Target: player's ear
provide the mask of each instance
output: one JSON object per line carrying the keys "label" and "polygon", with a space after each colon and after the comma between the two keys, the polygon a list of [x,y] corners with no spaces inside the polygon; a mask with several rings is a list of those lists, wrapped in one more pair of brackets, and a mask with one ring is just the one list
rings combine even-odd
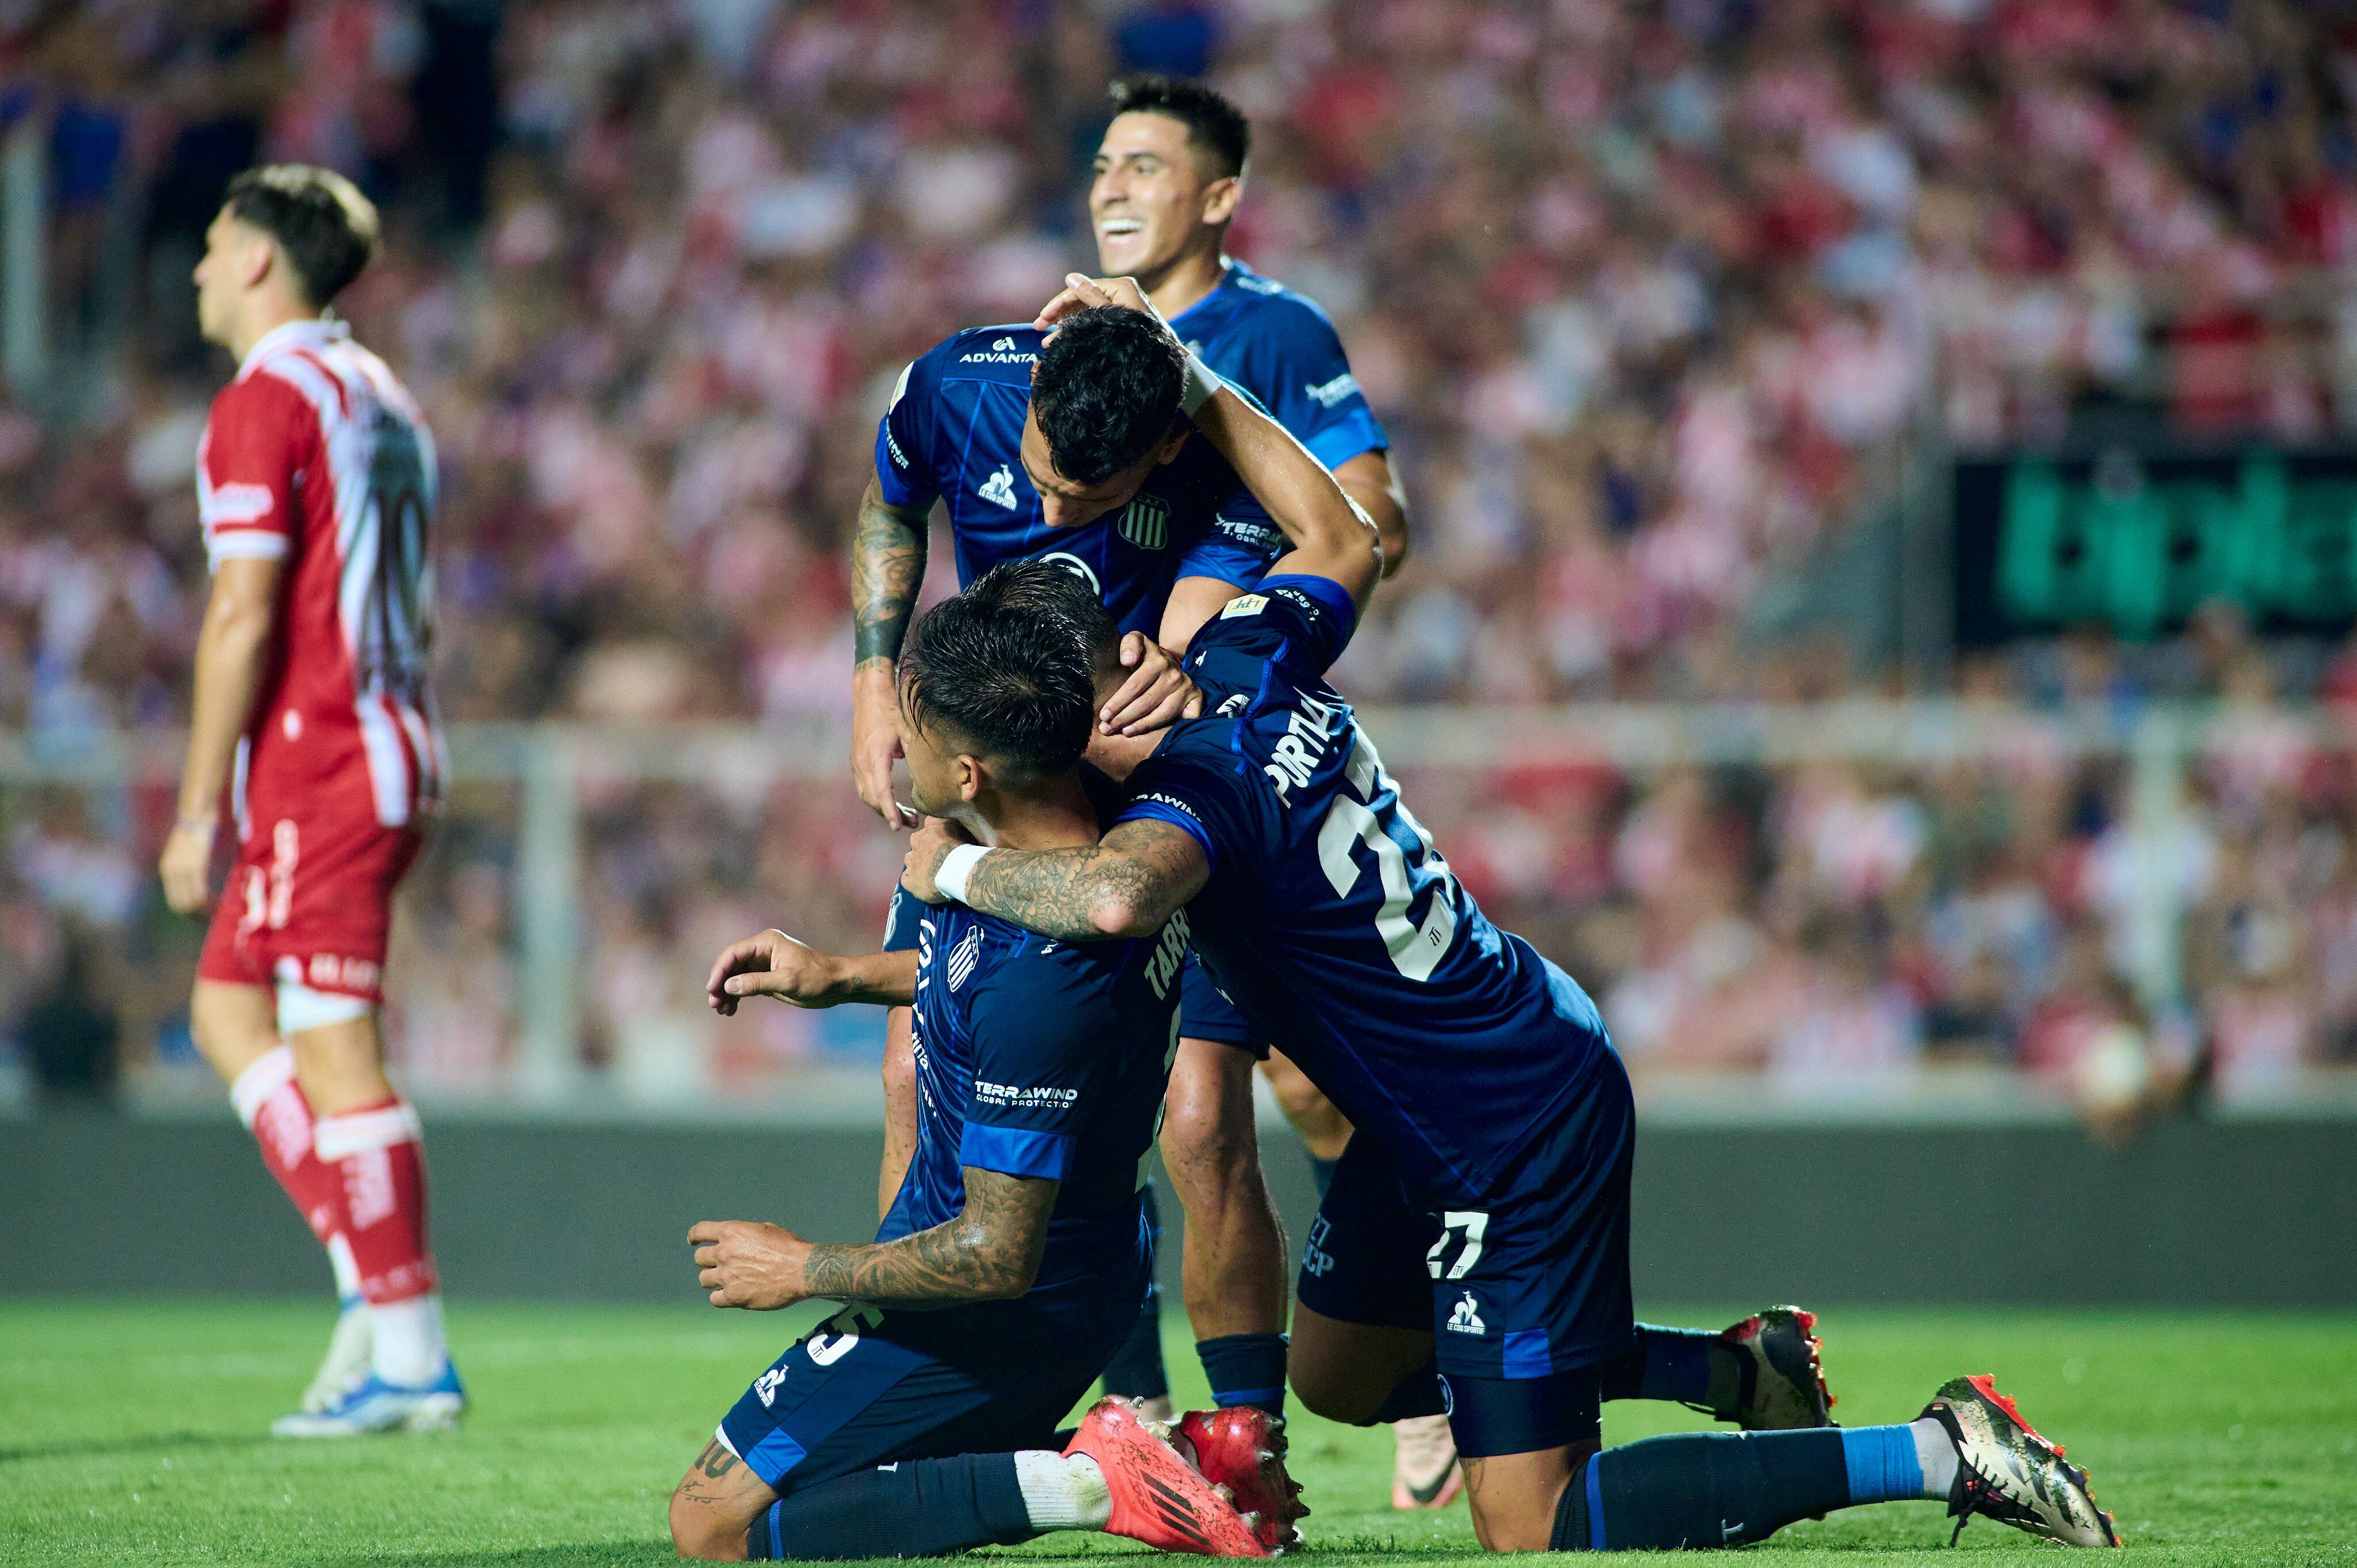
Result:
{"label": "player's ear", "polygon": [[954,759],[953,767],[960,800],[969,801],[975,800],[989,785],[986,766],[975,756],[962,754]]}
{"label": "player's ear", "polygon": [[1183,417],[1175,420],[1164,438],[1156,458],[1157,466],[1167,465],[1175,459],[1192,433],[1192,424]]}
{"label": "player's ear", "polygon": [[249,290],[258,286],[265,281],[278,263],[276,246],[266,237],[258,234],[251,237],[241,263],[242,285]]}
{"label": "player's ear", "polygon": [[1222,226],[1231,221],[1240,202],[1243,187],[1242,177],[1232,176],[1214,180],[1205,187],[1202,194],[1201,220],[1207,226]]}

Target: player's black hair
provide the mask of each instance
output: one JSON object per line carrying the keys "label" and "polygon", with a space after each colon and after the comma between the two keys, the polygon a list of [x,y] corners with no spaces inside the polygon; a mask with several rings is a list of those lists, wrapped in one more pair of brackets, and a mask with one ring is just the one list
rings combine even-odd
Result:
{"label": "player's black hair", "polygon": [[999,565],[923,616],[911,631],[899,662],[904,701],[920,726],[946,725],[985,755],[1035,778],[1052,778],[1070,770],[1089,745],[1095,710],[1092,654],[1087,639],[1091,616],[1103,618],[1095,592],[1075,574],[1055,562],[1033,560]]}
{"label": "player's black hair", "polygon": [[286,164],[252,167],[233,177],[227,188],[224,204],[233,216],[272,236],[292,263],[304,298],[315,308],[326,306],[360,274],[373,256],[380,234],[376,208],[343,175],[311,166]]}
{"label": "player's black hair", "polygon": [[1006,564],[986,575],[1005,578],[994,590],[996,603],[1009,612],[1060,621],[1076,639],[1094,675],[1102,676],[1117,665],[1121,634],[1112,615],[1085,575],[1067,561],[1047,558],[1035,561]]}
{"label": "player's black hair", "polygon": [[1250,153],[1251,134],[1249,121],[1232,102],[1217,91],[1199,83],[1149,74],[1125,79],[1113,83],[1110,97],[1114,115],[1132,112],[1159,113],[1181,122],[1188,128],[1190,145],[1211,152],[1215,166],[1214,177],[1232,177],[1243,174]]}
{"label": "player's black hair", "polygon": [[1117,306],[1101,306],[1069,317],[1038,357],[1030,400],[1056,473],[1076,485],[1092,486],[1139,462],[1167,435],[1180,409],[1185,353],[1165,328],[1143,313]]}

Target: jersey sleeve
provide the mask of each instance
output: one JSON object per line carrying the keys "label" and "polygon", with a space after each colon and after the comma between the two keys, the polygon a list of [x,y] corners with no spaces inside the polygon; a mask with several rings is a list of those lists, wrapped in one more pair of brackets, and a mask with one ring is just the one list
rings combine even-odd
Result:
{"label": "jersey sleeve", "polygon": [[974,1079],[959,1155],[960,1165],[1024,1177],[1063,1179],[1072,1171],[1081,1128],[1110,1082],[1107,1041],[1120,1039],[1122,1021],[1101,980],[1031,950],[993,966],[973,998],[969,1016],[974,1055]]}
{"label": "jersey sleeve", "polygon": [[1249,856],[1256,832],[1256,818],[1247,795],[1253,786],[1236,771],[1232,757],[1214,754],[1211,747],[1182,744],[1174,750],[1155,755],[1133,772],[1129,780],[1131,799],[1108,826],[1149,820],[1174,826],[1188,833],[1202,848],[1212,874],[1227,860]]}
{"label": "jersey sleeve", "polygon": [[920,927],[930,908],[902,887],[896,885],[888,908],[887,920],[880,951],[901,951],[916,950],[920,944]]}
{"label": "jersey sleeve", "polygon": [[1367,451],[1387,449],[1389,442],[1353,375],[1338,333],[1326,317],[1304,304],[1277,313],[1261,345],[1267,367],[1258,392],[1269,412],[1329,470]]}
{"label": "jersey sleeve", "polygon": [[1318,682],[1349,644],[1358,615],[1346,591],[1330,578],[1301,574],[1265,577],[1256,592],[1234,598],[1197,633],[1189,649],[1184,666],[1213,706],[1239,692],[1254,693],[1265,683],[1262,671],[1272,671],[1304,684]]}
{"label": "jersey sleeve", "polygon": [[934,431],[938,413],[940,347],[906,366],[896,383],[888,407],[878,425],[874,461],[880,491],[889,505],[905,508],[929,506],[941,491],[941,480],[934,469]]}
{"label": "jersey sleeve", "polygon": [[1217,463],[1207,493],[1217,499],[1209,523],[1182,549],[1174,575],[1208,577],[1248,588],[1257,585],[1285,548],[1285,537],[1267,510],[1222,461]]}
{"label": "jersey sleeve", "polygon": [[295,480],[317,435],[317,414],[297,392],[268,374],[255,374],[231,383],[215,397],[199,448],[197,476],[200,523],[210,562],[216,569],[224,559],[283,559],[291,550],[300,523]]}

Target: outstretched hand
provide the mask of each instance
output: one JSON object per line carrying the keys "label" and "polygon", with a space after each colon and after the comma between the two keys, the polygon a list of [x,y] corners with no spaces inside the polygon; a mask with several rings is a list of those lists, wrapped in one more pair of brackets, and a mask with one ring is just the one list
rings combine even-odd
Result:
{"label": "outstretched hand", "polygon": [[791,1005],[808,1008],[831,1006],[838,976],[838,961],[773,928],[729,945],[716,959],[707,980],[707,1004],[724,1017],[735,1015],[739,999],[766,993]]}

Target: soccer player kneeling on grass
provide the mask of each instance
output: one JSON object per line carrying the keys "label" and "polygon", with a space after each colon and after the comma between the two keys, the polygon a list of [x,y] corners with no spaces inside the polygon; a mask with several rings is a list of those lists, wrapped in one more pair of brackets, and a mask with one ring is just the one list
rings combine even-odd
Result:
{"label": "soccer player kneeling on grass", "polygon": [[[857,1001],[913,1008],[918,1074],[912,1160],[874,1244],[814,1246],[775,1224],[703,1222],[689,1233],[713,1305],[769,1310],[823,1296],[845,1305],[756,1380],[688,1470],[670,1504],[673,1540],[683,1555],[727,1560],[917,1557],[1066,1529],[1104,1530],[1178,1552],[1261,1557],[1290,1540],[1298,1508],[1266,1412],[1246,1408],[1189,1414],[1174,1441],[1125,1402],[1104,1400],[1069,1434],[1057,1430],[1135,1321],[1150,1267],[1139,1190],[1174,1048],[1188,924],[1182,913],[1137,943],[1072,946],[959,908],[927,914],[914,950],[834,958],[773,929],[731,946],[716,961],[707,989],[719,1012],[763,993],[802,1007]],[[1058,564],[1031,562],[1000,567],[919,622],[899,663],[900,727],[918,807],[998,842],[1041,848],[1093,842],[1116,794],[1078,763],[1093,726],[1096,689],[1121,683],[1117,653],[1095,662],[1090,621],[1104,614],[1090,585]]]}
{"label": "soccer player kneeling on grass", "polygon": [[[1346,503],[1315,461],[1256,464],[1243,448],[1269,437],[1200,364],[1189,362],[1190,414],[1212,446],[1268,477],[1259,494],[1295,547],[1189,641],[1184,662],[1206,716],[1175,725],[1125,776],[1131,802],[1094,844],[956,843],[946,824],[921,830],[909,853],[903,885],[927,904],[996,915],[1057,943],[1134,943],[1185,911],[1211,976],[1265,1036],[1277,1039],[1356,1128],[1305,1246],[1290,1361],[1294,1391],[1313,1412],[1359,1423],[1447,1412],[1462,1457],[1477,1534],[1492,1550],[1696,1548],[1756,1542],[1794,1520],[1855,1504],[1929,1497],[2075,1546],[2117,1544],[2078,1472],[1980,1377],[1946,1383],[1915,1423],[1864,1428],[1682,1434],[1600,1450],[1599,1402],[1626,1380],[1643,1385],[1645,1341],[1632,1317],[1627,1259],[1634,1114],[1627,1077],[1585,992],[1524,940],[1492,926],[1454,876],[1325,671],[1346,645],[1377,575],[1374,551],[1331,521]],[[1056,310],[1146,303],[1118,281],[1076,284]],[[1112,631],[1098,628],[1099,659],[1111,657]]]}

